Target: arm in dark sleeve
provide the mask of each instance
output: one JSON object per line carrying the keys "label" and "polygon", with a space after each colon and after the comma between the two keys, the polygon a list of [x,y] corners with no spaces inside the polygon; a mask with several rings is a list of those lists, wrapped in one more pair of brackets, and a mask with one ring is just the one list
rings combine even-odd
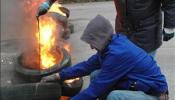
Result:
{"label": "arm in dark sleeve", "polygon": [[162,9],[164,12],[164,27],[167,28],[175,28],[175,0],[162,0]]}
{"label": "arm in dark sleeve", "polygon": [[101,66],[99,66],[98,56],[99,55],[95,54],[86,61],[79,63],[71,67],[69,67],[65,69],[62,70],[59,74],[60,74],[60,78],[63,80],[72,78],[84,76],[89,74],[96,69],[97,69]]}
{"label": "arm in dark sleeve", "polygon": [[110,89],[113,85],[117,83],[117,81],[129,72],[133,67],[128,64],[130,63],[125,63],[128,61],[121,63],[118,57],[117,58],[112,55],[108,55],[108,57],[106,57],[106,59],[102,65],[101,71],[98,75],[96,79],[91,82],[88,88],[83,91],[79,94],[73,97],[71,100],[96,100],[96,98],[102,95]]}

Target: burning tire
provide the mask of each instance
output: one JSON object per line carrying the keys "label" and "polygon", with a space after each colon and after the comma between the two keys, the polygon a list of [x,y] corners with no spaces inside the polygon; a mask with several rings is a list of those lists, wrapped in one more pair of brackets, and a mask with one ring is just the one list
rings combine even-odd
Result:
{"label": "burning tire", "polygon": [[19,63],[19,65],[16,65],[15,68],[16,72],[20,74],[18,75],[23,79],[27,81],[25,82],[39,82],[42,77],[45,76],[49,75],[53,73],[58,72],[62,69],[66,67],[71,66],[71,60],[70,56],[66,50],[64,49],[62,49],[62,52],[64,56],[63,57],[62,61],[60,63],[53,66],[47,69],[43,70],[30,69],[23,66],[21,60],[22,62],[23,56],[22,58],[23,53],[18,59]]}
{"label": "burning tire", "polygon": [[[19,76],[23,80],[25,80],[25,83],[30,83],[39,82],[42,77],[45,76],[49,75],[53,73],[58,72],[63,69],[69,66],[71,66],[71,59],[69,53],[64,49],[62,49],[63,55],[64,55],[62,61],[61,60],[60,64],[55,65],[48,69],[42,70],[30,69],[23,66],[22,65],[21,63],[22,55],[18,58],[19,64],[15,66],[15,69]],[[60,82],[58,83],[57,81],[57,84],[61,84],[61,87],[60,88],[62,92],[61,92],[63,96],[67,96],[71,97],[77,94],[81,89],[83,84],[83,80],[84,79],[80,78],[74,81],[70,82]],[[47,90],[48,92],[51,90]]]}

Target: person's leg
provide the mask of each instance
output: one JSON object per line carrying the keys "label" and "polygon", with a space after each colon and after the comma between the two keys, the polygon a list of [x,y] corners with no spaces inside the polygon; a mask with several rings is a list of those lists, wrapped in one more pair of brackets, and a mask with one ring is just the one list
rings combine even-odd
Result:
{"label": "person's leg", "polygon": [[111,92],[110,93],[107,97],[107,100],[157,100],[157,97],[151,96],[152,95],[148,95],[141,91],[136,91],[122,90],[115,90]]}

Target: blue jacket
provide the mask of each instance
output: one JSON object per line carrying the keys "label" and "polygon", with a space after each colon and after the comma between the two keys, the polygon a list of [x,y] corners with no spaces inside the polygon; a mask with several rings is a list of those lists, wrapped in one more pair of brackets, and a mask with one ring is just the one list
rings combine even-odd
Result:
{"label": "blue jacket", "polygon": [[84,76],[89,74],[95,70],[97,69],[101,69],[101,71],[98,75],[97,78],[90,83],[89,87],[77,95],[72,98],[72,100],[96,100],[97,97],[108,91],[111,86],[115,86],[118,83],[120,83],[120,81],[123,77],[127,77],[128,79],[127,81],[119,85],[119,87],[125,89],[129,89],[129,84],[132,82],[137,82],[137,90],[143,91],[146,92],[151,89],[152,91],[157,92],[164,92],[168,90],[168,88],[165,77],[161,72],[160,69],[152,57],[148,55],[145,51],[141,49],[128,40],[126,36],[119,34],[113,36],[111,41],[107,47],[105,48],[105,52],[102,54],[98,53],[89,58],[88,60],[77,64],[72,67],[65,69],[60,72],[60,76],[63,80],[71,78]]}

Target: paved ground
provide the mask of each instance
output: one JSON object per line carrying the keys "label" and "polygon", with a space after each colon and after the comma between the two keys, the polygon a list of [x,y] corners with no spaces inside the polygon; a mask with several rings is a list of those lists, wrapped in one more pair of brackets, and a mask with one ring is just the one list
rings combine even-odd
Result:
{"label": "paved ground", "polygon": [[[72,57],[73,63],[76,63],[85,60],[95,52],[90,49],[89,46],[80,40],[80,37],[82,33],[90,19],[91,19],[97,15],[98,14],[104,15],[107,18],[111,21],[114,26],[115,14],[115,9],[113,3],[114,2],[100,2],[98,3],[92,3],[72,4],[66,4],[65,6],[69,8],[71,12],[70,20],[74,25],[75,29],[75,33],[71,35],[70,39],[68,40],[72,45],[73,48],[72,53]],[[174,74],[175,68],[175,39],[172,40],[163,44],[161,48],[158,51],[157,57],[156,58],[162,70],[162,71],[166,76],[168,81],[170,93],[170,100],[175,100],[175,96],[172,94],[175,93],[175,72]],[[15,33],[14,32],[7,29],[8,24],[12,27],[17,20],[11,20],[14,23],[7,23],[6,21],[10,22],[11,21],[6,19],[11,19],[12,16],[9,16],[7,10],[3,10],[6,12],[1,12],[6,15],[2,16],[1,17],[1,24],[3,29],[1,32],[1,40],[3,40],[19,38],[19,34]],[[3,56],[7,56],[7,57],[15,55],[19,51],[17,47],[18,47],[18,42],[10,41],[13,43],[7,44],[3,44],[7,46],[5,46],[1,45],[1,57]],[[89,78],[88,76],[84,78],[85,80],[85,85],[82,87],[85,88],[88,86],[89,82]],[[7,63],[6,62],[2,62],[2,58],[1,60],[1,66],[3,66],[3,63]],[[11,62],[8,62],[10,68]],[[12,13],[13,15],[13,12],[9,13],[11,14]],[[3,0],[4,2],[7,0]],[[18,28],[17,33],[19,30]],[[8,16],[8,17],[6,16],[7,14]],[[2,72],[1,75],[2,77]],[[14,0],[10,0],[12,1]]]}

